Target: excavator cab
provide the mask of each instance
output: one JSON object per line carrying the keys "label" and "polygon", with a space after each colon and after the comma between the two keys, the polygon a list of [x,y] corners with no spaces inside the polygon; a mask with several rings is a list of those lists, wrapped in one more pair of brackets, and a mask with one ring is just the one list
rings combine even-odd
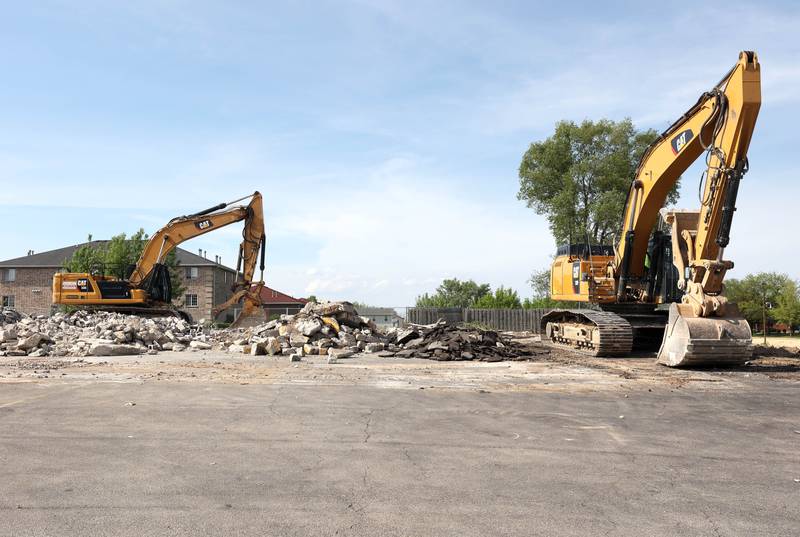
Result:
{"label": "excavator cab", "polygon": [[608,265],[613,260],[614,250],[612,245],[591,245],[583,243],[577,244],[566,244],[558,247],[556,256],[551,267],[551,296],[554,300],[603,303],[614,300],[613,280],[605,277]]}

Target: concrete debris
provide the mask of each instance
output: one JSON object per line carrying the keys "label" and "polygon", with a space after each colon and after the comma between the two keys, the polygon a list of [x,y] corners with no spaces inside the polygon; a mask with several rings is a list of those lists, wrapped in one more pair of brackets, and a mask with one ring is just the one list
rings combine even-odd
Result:
{"label": "concrete debris", "polygon": [[3,308],[0,312],[0,327],[4,326],[4,325],[17,323],[23,319],[23,315],[10,308]]}
{"label": "concrete debris", "polygon": [[219,347],[235,353],[248,352],[254,355],[288,355],[293,362],[304,356],[328,356],[343,359],[365,349],[368,344],[374,344],[373,349],[382,350],[386,338],[370,320],[360,317],[350,302],[328,302],[319,304],[310,302],[296,315],[282,315],[277,319],[249,328],[211,331],[210,337]]}
{"label": "concrete debris", "polygon": [[420,358],[438,360],[468,360],[491,361],[526,359],[537,351],[521,346],[493,331],[456,327],[440,321],[431,325],[412,325],[383,333],[368,319],[361,317],[350,302],[330,302],[321,304],[309,303],[296,315],[282,315],[277,319],[253,327],[218,329],[205,325],[194,325],[175,317],[150,318],[109,312],[80,310],[74,312],[32,317],[7,309],[0,311],[0,356],[107,356],[153,354],[163,351],[186,351],[218,350],[255,356],[288,356],[291,361],[298,361],[305,356],[329,357],[331,364],[364,351],[382,357]]}
{"label": "concrete debris", "polygon": [[93,356],[112,356],[135,355],[142,354],[148,350],[140,346],[125,344],[119,344],[109,341],[97,341],[92,344],[89,349],[89,354]]}
{"label": "concrete debris", "polygon": [[3,310],[0,314],[0,356],[108,356],[142,354],[152,350],[180,350],[197,341],[203,342],[207,336],[193,328],[189,323],[177,318],[147,318],[107,312],[91,312],[82,310],[69,313],[56,313],[50,316],[29,316],[10,310]]}

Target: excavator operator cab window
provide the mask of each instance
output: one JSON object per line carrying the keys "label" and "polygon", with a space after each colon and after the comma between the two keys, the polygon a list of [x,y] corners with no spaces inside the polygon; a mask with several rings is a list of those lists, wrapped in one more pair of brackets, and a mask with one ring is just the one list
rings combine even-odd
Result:
{"label": "excavator operator cab window", "polygon": [[589,260],[593,256],[614,256],[614,247],[611,245],[601,245],[581,243],[576,244],[568,244],[562,245],[557,248],[557,256],[568,256],[584,260]]}

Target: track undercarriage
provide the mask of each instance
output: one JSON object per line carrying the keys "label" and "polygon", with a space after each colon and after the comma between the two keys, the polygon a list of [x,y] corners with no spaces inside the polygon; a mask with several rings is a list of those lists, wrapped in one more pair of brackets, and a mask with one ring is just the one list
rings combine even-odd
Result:
{"label": "track undercarriage", "polygon": [[671,304],[668,311],[655,309],[652,304],[615,304],[603,306],[609,311],[583,310],[554,310],[544,315],[541,322],[542,338],[554,345],[598,357],[624,357],[635,351],[658,351],[658,363],[673,367],[689,367],[719,365],[739,365],[750,359],[752,352],[752,342],[750,328],[746,321],[738,316],[724,317],[693,317],[677,304]]}

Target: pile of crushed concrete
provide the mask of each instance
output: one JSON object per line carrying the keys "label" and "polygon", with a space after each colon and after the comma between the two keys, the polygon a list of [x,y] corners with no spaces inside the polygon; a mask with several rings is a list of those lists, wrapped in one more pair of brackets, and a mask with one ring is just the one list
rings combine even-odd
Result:
{"label": "pile of crushed concrete", "polygon": [[177,317],[143,317],[107,312],[81,310],[69,313],[56,313],[50,316],[29,316],[10,310],[0,312],[0,356],[113,356],[117,355],[154,354],[160,351],[216,350],[257,355],[289,355],[298,360],[306,355],[327,355],[333,360],[350,356],[358,352],[377,352],[385,349],[386,338],[369,319],[359,316],[353,305],[346,301],[320,304],[309,303],[297,315],[283,315],[278,319],[248,329],[215,329],[209,326],[193,325]]}
{"label": "pile of crushed concrete", "polygon": [[219,348],[235,353],[248,353],[254,355],[288,355],[293,360],[298,360],[305,356],[327,355],[329,361],[333,362],[340,358],[345,358],[359,352],[373,353],[385,350],[388,340],[372,321],[359,315],[353,305],[348,302],[328,302],[324,303],[309,303],[296,315],[283,315],[279,318],[252,328],[214,331],[211,336]]}
{"label": "pile of crushed concrete", "polygon": [[28,316],[5,309],[0,316],[0,356],[30,356],[34,357],[55,356],[105,356],[155,353],[161,350],[182,350],[188,347],[212,348],[206,342],[208,336],[181,319],[171,317],[147,318],[108,312],[77,311],[70,313],[56,313],[50,316]]}
{"label": "pile of crushed concrete", "polygon": [[493,331],[451,326],[441,321],[431,325],[412,325],[383,332],[370,320],[360,315],[350,302],[328,302],[324,303],[309,303],[296,315],[287,315],[251,328],[221,329],[191,324],[177,317],[147,318],[116,313],[79,311],[32,317],[9,310],[0,312],[0,356],[24,356],[41,357],[130,355],[168,351],[218,350],[238,354],[288,356],[294,362],[306,356],[326,356],[330,363],[363,352],[385,357],[419,358],[437,360],[469,360],[492,361],[527,359],[532,351]]}

